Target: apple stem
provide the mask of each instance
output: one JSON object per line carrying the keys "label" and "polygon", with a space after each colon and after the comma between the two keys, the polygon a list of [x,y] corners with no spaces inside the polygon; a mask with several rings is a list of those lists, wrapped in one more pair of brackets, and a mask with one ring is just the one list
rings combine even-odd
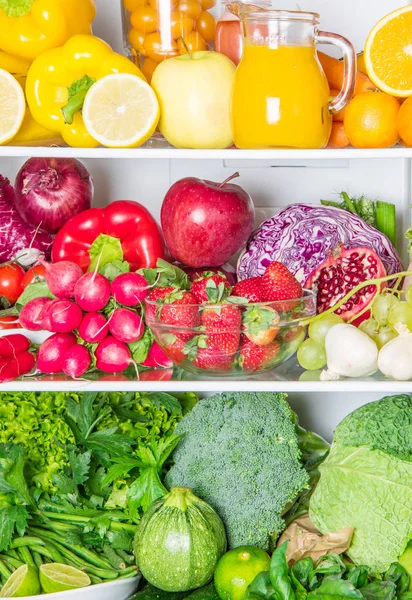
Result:
{"label": "apple stem", "polygon": [[233,179],[238,177],[240,176],[239,172],[237,172],[233,174],[225,180],[219,185],[219,188],[221,188],[228,183]]}
{"label": "apple stem", "polygon": [[191,52],[190,52],[188,47],[183,37],[179,37],[178,39],[182,42],[182,46],[183,45],[191,60],[193,60],[193,58]]}

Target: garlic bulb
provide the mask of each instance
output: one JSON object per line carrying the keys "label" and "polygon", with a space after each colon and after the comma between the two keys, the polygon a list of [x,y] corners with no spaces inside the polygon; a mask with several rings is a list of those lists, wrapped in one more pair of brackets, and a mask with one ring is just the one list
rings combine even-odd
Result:
{"label": "garlic bulb", "polygon": [[379,353],[378,362],[378,366],[380,370],[386,377],[390,377],[396,380],[405,381],[412,379],[412,334],[405,325],[398,327],[397,330],[400,335],[383,346]]}
{"label": "garlic bulb", "polygon": [[378,369],[377,361],[378,357],[378,349],[375,343],[369,336],[353,325],[343,323],[336,325],[329,330],[325,340],[325,344],[328,370],[325,374],[322,379],[329,378],[336,378],[336,375],[347,377],[362,377],[369,376],[375,373]]}

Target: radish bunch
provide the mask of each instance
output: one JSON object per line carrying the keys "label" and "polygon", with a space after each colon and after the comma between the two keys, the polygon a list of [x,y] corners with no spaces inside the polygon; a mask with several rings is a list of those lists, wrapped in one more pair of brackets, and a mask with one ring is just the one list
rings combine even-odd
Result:
{"label": "radish bunch", "polygon": [[111,282],[104,276],[96,272],[83,274],[82,270],[74,263],[63,261],[52,264],[44,263],[46,268],[46,282],[55,299],[42,297],[31,300],[21,310],[19,319],[23,328],[36,331],[44,329],[53,333],[40,347],[38,355],[38,368],[40,372],[49,374],[63,371],[67,375],[76,378],[80,377],[92,367],[93,359],[91,351],[86,345],[92,345],[96,366],[99,370],[110,373],[117,373],[123,371],[131,364],[135,365],[129,345],[138,341],[143,337],[145,330],[145,323],[138,311],[148,293],[149,286],[145,278],[137,273],[125,273],[118,276]]}

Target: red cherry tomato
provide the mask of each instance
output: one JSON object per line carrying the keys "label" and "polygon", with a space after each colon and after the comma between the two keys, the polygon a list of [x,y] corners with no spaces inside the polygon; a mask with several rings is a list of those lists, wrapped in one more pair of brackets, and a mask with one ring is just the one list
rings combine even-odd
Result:
{"label": "red cherry tomato", "polygon": [[1,317],[0,315],[0,330],[18,329],[22,327],[21,326],[18,321],[18,317],[16,316],[7,316]]}
{"label": "red cherry tomato", "polygon": [[16,263],[0,266],[0,296],[6,299],[9,304],[14,304],[21,294],[22,292],[22,281],[25,274],[25,270]]}
{"label": "red cherry tomato", "polygon": [[45,280],[45,276],[46,270],[43,265],[36,265],[28,270],[25,274],[22,280],[22,286],[23,290],[29,285],[40,281]]}

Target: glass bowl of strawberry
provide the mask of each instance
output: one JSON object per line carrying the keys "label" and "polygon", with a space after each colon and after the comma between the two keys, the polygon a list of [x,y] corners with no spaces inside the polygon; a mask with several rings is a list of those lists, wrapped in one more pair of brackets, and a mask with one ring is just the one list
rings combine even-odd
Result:
{"label": "glass bowl of strawberry", "polygon": [[280,263],[271,263],[263,276],[244,280],[232,287],[223,274],[205,271],[183,289],[172,285],[154,288],[146,299],[146,321],[159,345],[176,366],[197,375],[215,377],[247,377],[271,370],[288,360],[295,353],[306,336],[306,326],[301,322],[316,314],[316,296],[311,290],[304,290],[290,272]]}

